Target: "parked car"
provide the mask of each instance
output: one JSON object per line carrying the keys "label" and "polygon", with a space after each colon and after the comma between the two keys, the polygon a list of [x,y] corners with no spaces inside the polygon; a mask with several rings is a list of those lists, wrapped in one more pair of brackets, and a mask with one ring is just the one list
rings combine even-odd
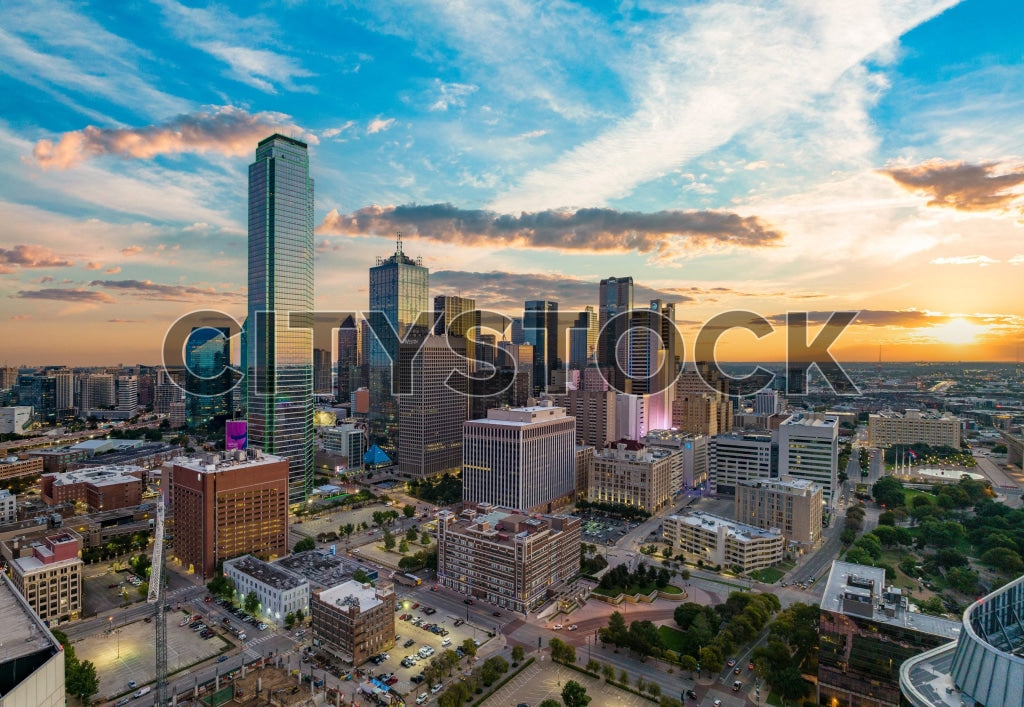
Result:
{"label": "parked car", "polygon": [[496,617],[501,617],[501,615],[502,615],[500,611],[496,611],[491,614]]}
{"label": "parked car", "polygon": [[427,693],[425,692],[419,695],[416,699],[416,704],[421,705],[427,702],[429,698]]}
{"label": "parked car", "polygon": [[410,647],[416,643],[413,639],[409,639],[402,645],[406,648]]}
{"label": "parked car", "polygon": [[441,683],[437,683],[431,687],[431,693],[434,694],[439,693],[442,688],[443,687]]}
{"label": "parked car", "polygon": [[464,603],[468,605],[473,605],[474,603],[475,602],[471,599],[468,598],[464,599]]}
{"label": "parked car", "polygon": [[572,626],[571,624],[568,628],[569,631],[574,631],[578,629],[578,626],[574,624]]}
{"label": "parked car", "polygon": [[227,656],[222,655],[218,657],[217,662],[219,663],[223,662],[227,660]]}
{"label": "parked car", "polygon": [[411,680],[414,684],[419,684],[425,681],[425,675],[421,674],[412,677]]}

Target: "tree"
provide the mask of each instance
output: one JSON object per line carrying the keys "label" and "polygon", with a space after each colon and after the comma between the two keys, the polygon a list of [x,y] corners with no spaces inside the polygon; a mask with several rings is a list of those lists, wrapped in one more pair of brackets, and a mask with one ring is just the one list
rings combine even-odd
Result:
{"label": "tree", "polygon": [[549,698],[541,702],[539,707],[563,707],[559,701]]}
{"label": "tree", "polygon": [[305,617],[304,611],[301,609],[296,609],[295,616],[296,622],[300,624],[304,621]]}
{"label": "tree", "polygon": [[627,685],[629,684],[629,676],[628,672],[624,669],[620,669],[619,674],[619,679],[618,681],[620,684]]}
{"label": "tree", "polygon": [[315,549],[316,545],[315,540],[310,537],[306,537],[297,542],[293,548],[293,554],[295,554]]}
{"label": "tree", "polygon": [[571,645],[567,644],[557,637],[550,639],[549,644],[552,660],[557,662],[574,664],[576,660],[575,648]]}
{"label": "tree", "polygon": [[883,477],[873,484],[872,493],[876,501],[888,508],[892,508],[903,506],[905,501],[905,496],[903,484],[893,477]]}
{"label": "tree", "polygon": [[602,664],[601,671],[606,681],[610,681],[614,680],[615,676],[615,669],[613,665],[607,664]]}
{"label": "tree", "polygon": [[841,531],[840,536],[841,542],[845,545],[851,545],[855,541],[856,537],[856,531],[851,528],[845,528]]}
{"label": "tree", "polygon": [[406,532],[405,539],[410,542],[415,542],[419,536],[418,532],[415,527],[410,527]]}
{"label": "tree", "polygon": [[796,700],[805,696],[808,691],[808,685],[803,679],[798,668],[793,666],[788,666],[774,675],[771,684],[775,691],[785,698],[791,700]]}
{"label": "tree", "polygon": [[699,657],[702,669],[714,673],[721,671],[725,663],[721,652],[716,645],[708,645],[701,648]]}
{"label": "tree", "polygon": [[587,695],[584,687],[575,681],[571,680],[566,683],[561,693],[563,704],[567,707],[585,707],[593,699]]}
{"label": "tree", "polygon": [[619,647],[626,645],[628,640],[628,630],[624,619],[621,613],[615,611],[610,615],[608,626],[599,630],[598,636],[602,642]]}
{"label": "tree", "polygon": [[428,532],[423,531],[420,538],[420,543],[425,546],[429,546],[431,542],[431,538]]}
{"label": "tree", "polygon": [[295,622],[295,615],[293,612],[289,612],[285,618],[285,628],[290,630],[294,626]]}
{"label": "tree", "polygon": [[394,537],[389,530],[385,529],[383,537],[384,546],[387,551],[391,551],[395,546],[396,542]]}
{"label": "tree", "polygon": [[409,504],[405,504],[402,510],[403,513],[406,518],[414,518],[416,511],[415,507]]}
{"label": "tree", "polygon": [[85,704],[89,704],[89,698],[99,690],[98,678],[94,664],[89,660],[81,661],[76,660],[72,663],[70,671],[66,671],[66,691],[77,697]]}
{"label": "tree", "polygon": [[628,647],[641,656],[641,660],[663,648],[663,642],[656,626],[651,621],[634,621],[630,626],[628,634]]}
{"label": "tree", "polygon": [[357,569],[353,574],[353,580],[358,582],[362,584],[370,583],[371,581],[370,576],[362,569]]}
{"label": "tree", "polygon": [[234,581],[222,574],[218,574],[207,584],[207,588],[210,593],[219,597],[231,597],[234,590]]}
{"label": "tree", "polygon": [[601,666],[600,662],[594,659],[590,659],[586,664],[585,669],[590,672],[597,674],[599,674]]}
{"label": "tree", "polygon": [[407,553],[409,549],[408,541],[404,539],[399,543],[399,552],[403,554]]}
{"label": "tree", "polygon": [[656,698],[660,697],[661,693],[661,688],[659,684],[655,682],[650,682],[647,686],[646,690],[651,696]]}
{"label": "tree", "polygon": [[255,615],[259,607],[259,599],[255,591],[250,591],[245,595],[244,604],[244,610],[251,615]]}
{"label": "tree", "polygon": [[687,654],[681,656],[679,661],[680,669],[688,672],[691,674],[696,671],[697,662],[694,656]]}
{"label": "tree", "polygon": [[520,645],[515,645],[512,650],[512,659],[514,664],[518,664],[520,662],[524,659],[525,653],[524,648]]}
{"label": "tree", "polygon": [[1013,550],[1002,547],[996,547],[985,552],[980,558],[983,563],[993,568],[1009,574],[1018,574],[1024,567],[1020,554]]}
{"label": "tree", "polygon": [[467,656],[472,657],[476,655],[477,649],[476,645],[472,638],[466,638],[461,645],[463,651]]}

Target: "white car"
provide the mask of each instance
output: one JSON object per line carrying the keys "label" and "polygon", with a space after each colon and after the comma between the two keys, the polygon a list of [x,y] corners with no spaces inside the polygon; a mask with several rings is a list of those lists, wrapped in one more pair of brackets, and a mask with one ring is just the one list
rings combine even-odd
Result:
{"label": "white car", "polygon": [[563,629],[563,626],[560,624],[555,624],[552,628],[552,630],[558,631]]}
{"label": "white car", "polygon": [[425,692],[419,695],[416,699],[416,704],[421,705],[425,703],[429,699],[428,694]]}
{"label": "white car", "polygon": [[569,631],[574,631],[578,629],[578,626],[574,624],[572,626],[571,624],[568,628]]}
{"label": "white car", "polygon": [[437,683],[431,687],[431,694],[435,694],[441,691],[442,687],[443,687],[441,683]]}

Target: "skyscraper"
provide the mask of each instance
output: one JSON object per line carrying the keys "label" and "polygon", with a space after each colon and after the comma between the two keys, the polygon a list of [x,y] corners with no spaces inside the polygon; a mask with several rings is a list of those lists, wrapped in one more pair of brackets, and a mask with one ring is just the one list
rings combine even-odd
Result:
{"label": "skyscraper", "polygon": [[526,342],[533,345],[533,387],[535,391],[542,392],[546,390],[550,380],[550,372],[560,367],[561,362],[559,355],[558,303],[551,301],[526,301],[523,325]]}
{"label": "skyscraper", "polygon": [[313,283],[313,182],[309,176],[307,144],[275,133],[258,144],[255,162],[249,166],[248,232],[248,313],[246,354],[249,437],[250,446],[261,448],[266,452],[289,459],[289,503],[304,502],[312,485],[313,455],[312,340]]}
{"label": "skyscraper", "polygon": [[228,367],[230,363],[230,332],[228,327],[194,327],[186,343],[185,352],[185,363],[191,375],[190,394],[186,396],[186,409],[187,425],[193,429],[207,425],[216,417],[229,415],[231,410],[229,389],[232,383]]}
{"label": "skyscraper", "polygon": [[[619,347],[619,339],[629,333],[628,313],[633,309],[633,277],[611,277],[600,281],[599,302],[599,329],[604,333],[597,352],[598,365],[610,375],[609,382],[617,392],[631,392],[627,386],[627,376],[631,369],[629,358],[631,348],[628,341],[624,342],[623,347]],[[617,351],[622,352],[623,356],[617,357]],[[608,329],[604,328],[612,321]],[[617,316],[623,313],[627,316]]]}
{"label": "skyscraper", "polygon": [[579,314],[569,334],[569,367],[578,370],[584,369],[596,348],[599,331],[597,314],[592,306],[588,305]]}
{"label": "skyscraper", "polygon": [[343,401],[348,401],[351,392],[366,384],[364,378],[361,374],[361,328],[357,325],[353,316],[349,315],[344,321],[338,331],[337,348],[338,353],[337,366],[337,380],[338,400]]}
{"label": "skyscraper", "polygon": [[790,476],[797,479],[807,479],[820,485],[823,490],[823,501],[831,507],[835,508],[835,496],[838,489],[838,435],[839,423],[837,417],[826,415],[822,420],[797,414],[784,421],[779,428],[779,476]]}
{"label": "skyscraper", "polygon": [[479,331],[473,332],[472,328],[480,326],[481,316],[476,307],[475,299],[458,296],[437,295],[433,300],[435,319],[433,333],[439,335],[449,334],[463,338],[465,342],[465,355],[469,360],[469,372],[474,371],[477,357],[475,343],[479,335]]}
{"label": "skyscraper", "polygon": [[398,346],[412,325],[417,324],[425,329],[430,327],[429,272],[419,259],[414,260],[403,253],[400,233],[394,254],[386,258],[378,258],[376,265],[369,270],[369,319],[372,329],[369,344],[369,386],[370,400],[369,425],[370,441],[386,449],[395,449],[398,436],[398,412],[393,387],[393,366],[397,372]]}

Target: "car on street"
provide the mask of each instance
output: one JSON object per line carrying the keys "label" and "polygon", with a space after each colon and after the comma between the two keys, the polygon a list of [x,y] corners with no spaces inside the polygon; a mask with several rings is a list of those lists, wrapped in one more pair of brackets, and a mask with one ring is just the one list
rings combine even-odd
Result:
{"label": "car on street", "polygon": [[729,658],[727,662],[727,666],[732,669],[736,664],[737,660]]}
{"label": "car on street", "polygon": [[137,686],[137,682],[133,680],[132,680],[128,682],[128,689],[135,689]]}
{"label": "car on street", "polygon": [[741,672],[741,668],[740,666],[736,666],[733,671],[733,672],[735,675],[739,675]]}
{"label": "car on street", "polygon": [[569,631],[576,631],[578,628],[578,626],[574,624],[572,626],[571,624],[568,628]]}
{"label": "car on street", "polygon": [[721,699],[715,699],[713,705],[713,707],[722,707],[722,703]]}
{"label": "car on street", "polygon": [[115,707],[123,707],[131,701],[131,697],[123,697],[115,703]]}
{"label": "car on street", "polygon": [[398,677],[396,676],[391,676],[391,677],[386,680],[385,679],[385,684],[390,685],[388,686],[393,685],[398,682]]}
{"label": "car on street", "polygon": [[435,694],[440,691],[443,687],[441,683],[437,683],[431,687],[431,694]]}
{"label": "car on street", "polygon": [[427,702],[428,698],[428,693],[424,692],[419,695],[416,699],[416,704],[421,705]]}
{"label": "car on street", "polygon": [[425,675],[421,674],[412,677],[410,681],[414,684],[419,684],[425,681]]}
{"label": "car on street", "polygon": [[468,598],[465,599],[464,600],[464,604],[468,605],[472,605],[475,603],[474,602],[472,599]]}
{"label": "car on street", "polygon": [[737,692],[742,688],[742,682],[737,680],[733,683],[732,687],[732,691]]}
{"label": "car on street", "polygon": [[552,630],[558,631],[563,629],[563,625],[559,624],[555,624],[552,628]]}
{"label": "car on street", "polygon": [[749,663],[748,664],[747,668],[749,671],[753,671],[755,669],[755,665],[751,662]]}
{"label": "car on street", "polygon": [[502,615],[500,611],[496,611],[491,614],[495,617],[501,617],[501,615]]}
{"label": "car on street", "polygon": [[226,656],[223,655],[218,657],[217,662],[219,663],[223,662],[227,660],[227,656]]}
{"label": "car on street", "polygon": [[406,648],[408,648],[415,644],[415,642],[413,639],[409,639],[402,645]]}
{"label": "car on street", "polygon": [[698,698],[697,694],[694,690],[690,689],[688,689],[685,694],[687,699],[697,700]]}

